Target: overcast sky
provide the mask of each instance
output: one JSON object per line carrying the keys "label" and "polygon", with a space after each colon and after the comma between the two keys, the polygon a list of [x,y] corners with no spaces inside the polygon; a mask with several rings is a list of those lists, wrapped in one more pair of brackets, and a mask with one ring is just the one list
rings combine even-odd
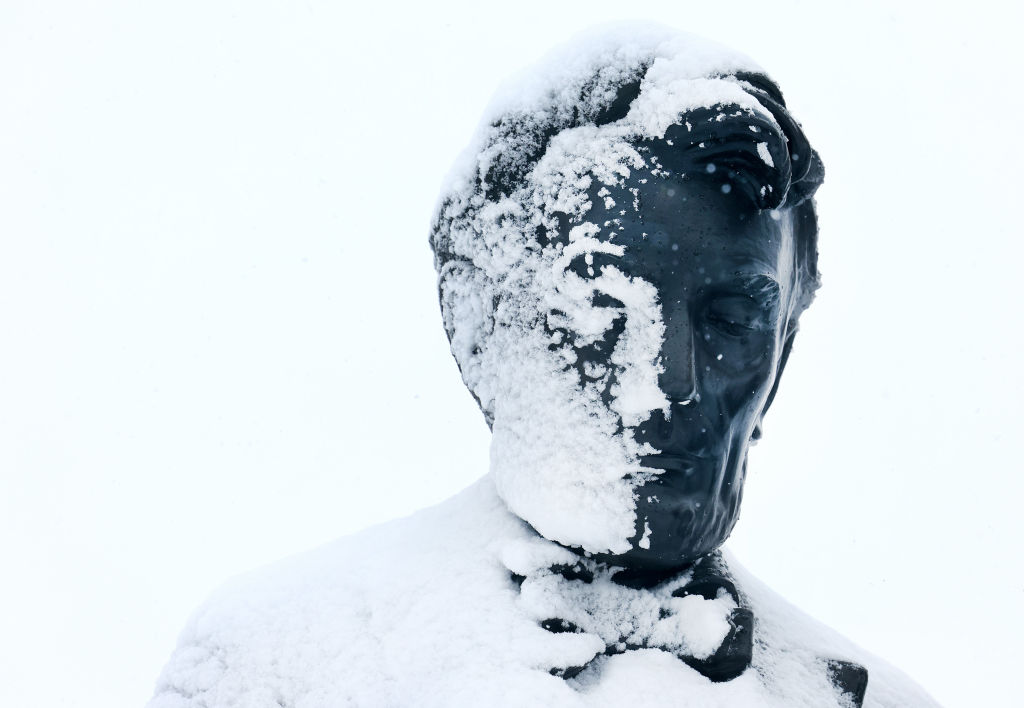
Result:
{"label": "overcast sky", "polygon": [[440,322],[426,232],[440,184],[500,80],[582,27],[619,18],[653,19],[719,40],[750,54],[776,78],[827,167],[819,197],[823,290],[806,315],[761,444],[753,451],[743,515],[729,547],[745,565],[795,604],[908,672],[947,706],[1009,705],[1014,699],[1024,621],[1019,433],[1021,393],[1021,181],[1019,11],[1005,3],[970,3],[680,2],[371,3],[355,12],[337,3],[202,2],[48,3],[7,1],[0,8],[0,637],[0,706],[101,708],[144,704],[189,612],[228,577],[443,499],[487,471],[488,432],[449,355]]}

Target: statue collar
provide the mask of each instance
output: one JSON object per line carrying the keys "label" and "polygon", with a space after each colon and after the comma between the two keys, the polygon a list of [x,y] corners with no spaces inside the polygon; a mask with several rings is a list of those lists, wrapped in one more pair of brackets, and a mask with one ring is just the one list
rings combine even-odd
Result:
{"label": "statue collar", "polygon": [[[756,620],[719,552],[713,552],[685,568],[659,579],[655,585],[641,584],[632,572],[578,555],[539,536],[518,541],[503,550],[500,558],[519,592],[518,604],[553,640],[560,649],[548,657],[550,674],[571,681],[585,672],[600,672],[601,666],[610,656],[643,649],[658,649],[671,654],[713,682],[727,682],[744,674],[753,664]],[[820,663],[838,692],[846,694],[854,707],[862,705],[867,682],[867,669],[851,662],[823,658]]]}

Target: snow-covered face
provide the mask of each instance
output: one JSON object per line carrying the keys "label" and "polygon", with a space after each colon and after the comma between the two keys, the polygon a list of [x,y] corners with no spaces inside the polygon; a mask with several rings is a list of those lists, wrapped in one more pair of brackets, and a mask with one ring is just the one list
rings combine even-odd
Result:
{"label": "snow-covered face", "polygon": [[629,566],[674,567],[690,561],[721,545],[737,520],[748,443],[770,397],[784,349],[793,284],[793,230],[788,212],[760,211],[719,180],[673,176],[658,168],[657,156],[631,143],[615,141],[588,150],[613,169],[591,168],[586,178],[565,170],[566,155],[551,151],[562,173],[546,180],[543,160],[535,177],[547,189],[542,233],[521,266],[509,271],[481,359],[488,384],[482,399],[493,411],[492,470],[499,490],[511,509],[546,537]]}
{"label": "snow-covered face", "polygon": [[[511,510],[547,539],[641,571],[680,566],[714,549],[728,536],[738,517],[747,447],[770,400],[791,339],[790,314],[806,306],[816,285],[812,236],[813,206],[806,203],[823,177],[821,163],[785,106],[776,86],[750,59],[692,37],[670,34],[611,38],[548,63],[496,102],[445,188],[431,232],[445,328],[463,379],[492,427],[491,471],[499,494]],[[799,288],[794,282],[794,209],[799,214],[801,263]]]}

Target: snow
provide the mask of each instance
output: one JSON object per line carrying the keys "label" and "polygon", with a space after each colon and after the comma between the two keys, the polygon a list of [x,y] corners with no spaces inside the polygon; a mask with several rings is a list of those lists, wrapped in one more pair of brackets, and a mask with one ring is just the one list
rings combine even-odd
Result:
{"label": "snow", "polygon": [[651,528],[650,530],[649,524],[645,518],[643,534],[641,538],[637,543],[638,547],[646,549],[650,549],[650,542],[649,538],[651,533]]}
{"label": "snow", "polygon": [[[611,581],[612,571],[569,554],[554,557],[546,550],[553,545],[544,539],[534,537],[518,542],[531,548],[512,552],[515,562],[505,564],[509,570],[524,577],[518,605],[525,615],[538,623],[550,618],[559,618],[579,627],[587,638],[600,638],[600,643],[587,642],[589,653],[582,652],[555,664],[561,666],[582,666],[592,660],[608,646],[619,644],[640,645],[653,642],[671,651],[679,651],[704,660],[719,647],[729,630],[728,615],[737,603],[729,596],[708,600],[698,596],[672,597],[672,591],[684,585],[690,576],[684,573],[675,581],[651,590],[629,588]],[[595,575],[593,581],[586,583],[567,578],[551,569],[554,565],[583,566]]]}
{"label": "snow", "polygon": [[[579,557],[533,533],[503,505],[490,476],[439,506],[363,532],[230,582],[191,618],[147,708],[334,708],[338,706],[465,706],[612,707],[627,704],[656,708],[681,705],[722,708],[842,708],[843,702],[829,683],[822,661],[841,657],[870,667],[866,708],[923,708],[935,705],[919,688],[882,663],[792,608],[754,580],[731,558],[727,561],[756,617],[754,666],[732,682],[713,683],[665,650],[641,649],[598,658],[578,677],[568,680],[549,674],[552,668],[584,665],[624,633],[634,642],[646,637],[684,647],[698,657],[712,653],[729,627],[724,619],[734,602],[726,593],[710,601],[698,596],[669,597],[671,588],[685,581],[685,577],[650,590],[632,590],[598,575],[591,584],[552,573],[551,565],[578,563]],[[548,632],[539,623],[554,617],[578,624],[580,632]],[[524,577],[520,591],[511,573]]]}

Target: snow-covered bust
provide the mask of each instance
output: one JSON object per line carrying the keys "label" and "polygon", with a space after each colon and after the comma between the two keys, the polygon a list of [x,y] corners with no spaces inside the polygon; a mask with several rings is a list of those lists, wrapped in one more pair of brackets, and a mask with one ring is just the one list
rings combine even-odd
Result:
{"label": "snow-covered bust", "polygon": [[232,582],[195,614],[159,683],[152,707],[480,706],[932,706],[934,701],[899,673],[814,622],[772,594],[719,549],[738,519],[749,443],[758,437],[794,340],[799,317],[817,289],[815,194],[823,168],[773,82],[746,57],[696,38],[662,30],[630,31],[603,35],[559,54],[499,99],[446,187],[431,233],[445,327],[463,378],[492,428],[491,472],[471,488],[438,506]]}

